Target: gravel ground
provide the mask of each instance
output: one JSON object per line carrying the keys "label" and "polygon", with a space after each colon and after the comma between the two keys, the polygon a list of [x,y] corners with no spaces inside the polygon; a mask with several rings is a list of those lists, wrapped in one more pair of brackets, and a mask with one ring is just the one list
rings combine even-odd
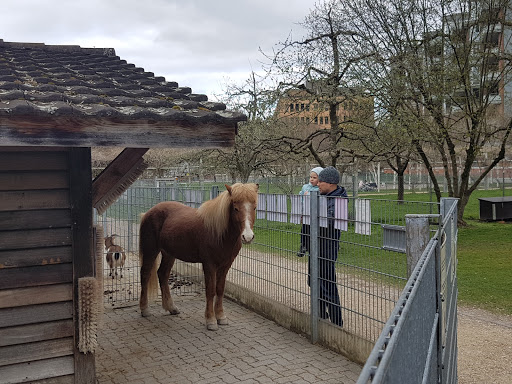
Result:
{"label": "gravel ground", "polygon": [[459,384],[503,384],[512,382],[512,316],[499,316],[477,308],[458,307],[458,370]]}

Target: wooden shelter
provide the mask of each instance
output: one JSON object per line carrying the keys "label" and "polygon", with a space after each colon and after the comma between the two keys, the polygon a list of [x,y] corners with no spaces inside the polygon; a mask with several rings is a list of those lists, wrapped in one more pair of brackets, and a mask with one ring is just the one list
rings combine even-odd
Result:
{"label": "wooden shelter", "polygon": [[[245,120],[244,115],[226,110],[223,104],[208,101],[206,96],[192,93],[191,89],[166,80],[120,59],[113,49],[85,48],[69,46],[5,42],[0,39],[0,383],[36,382],[53,383],[95,383],[95,356],[93,350],[79,350],[82,339],[80,319],[84,317],[84,309],[79,306],[79,280],[95,276],[95,244],[93,222],[93,207],[102,212],[138,177],[145,167],[143,155],[150,148],[193,147],[224,147],[233,145],[238,122]],[[91,147],[114,146],[125,148],[117,158],[93,181],[91,170]]]}

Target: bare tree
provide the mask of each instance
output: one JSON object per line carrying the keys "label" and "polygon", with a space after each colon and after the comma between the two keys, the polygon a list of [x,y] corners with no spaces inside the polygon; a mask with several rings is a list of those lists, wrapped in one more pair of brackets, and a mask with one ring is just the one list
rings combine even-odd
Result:
{"label": "bare tree", "polygon": [[[366,52],[360,57],[353,48],[352,32],[344,28],[343,10],[338,1],[331,0],[315,4],[314,8],[301,24],[307,32],[305,37],[300,39],[289,38],[278,45],[277,49],[270,54],[265,54],[271,63],[267,68],[269,74],[279,80],[279,94],[286,104],[308,100],[308,106],[319,105],[319,111],[328,110],[329,130],[310,124],[307,130],[302,122],[296,124],[297,128],[292,135],[284,135],[279,139],[283,150],[304,156],[309,155],[321,166],[331,165],[336,166],[341,162],[346,164],[353,159],[353,151],[345,151],[350,142],[343,142],[346,131],[360,124],[373,124],[373,106],[367,104],[372,99],[356,81],[352,74],[353,67],[366,57]],[[370,108],[363,108],[357,113],[352,113],[349,119],[341,120],[338,112],[341,107],[355,100],[367,100],[360,104]],[[278,110],[286,107],[286,105],[278,105]]]}
{"label": "bare tree", "polygon": [[[449,195],[459,198],[459,223],[463,223],[462,217],[470,196],[487,174],[504,158],[512,126],[511,114],[502,98],[509,97],[504,90],[510,78],[512,48],[505,32],[510,26],[509,0],[399,0],[392,2],[381,0],[339,0],[347,13],[347,29],[351,30],[359,55],[367,55],[368,59],[365,67],[361,69],[361,77],[365,76],[376,95],[384,100],[389,97],[390,89],[395,91],[394,101],[398,110],[405,111],[416,120],[416,124],[404,125],[416,153],[425,165],[432,181],[437,198],[441,198],[440,182],[434,168],[439,161],[442,165]],[[483,153],[487,154],[488,162],[477,175],[472,175],[473,165]],[[394,83],[399,89],[388,86],[390,81]]]}
{"label": "bare tree", "polygon": [[271,86],[265,86],[265,80],[253,72],[247,81],[241,85],[233,84],[228,85],[225,92],[224,101],[232,109],[243,112],[249,117],[245,123],[240,124],[233,148],[213,150],[210,155],[210,160],[214,162],[218,168],[226,170],[232,176],[233,180],[238,179],[245,183],[254,172],[266,172],[279,160],[289,158],[292,154],[279,152],[280,143],[274,139],[288,128],[274,118],[273,112],[277,95]]}

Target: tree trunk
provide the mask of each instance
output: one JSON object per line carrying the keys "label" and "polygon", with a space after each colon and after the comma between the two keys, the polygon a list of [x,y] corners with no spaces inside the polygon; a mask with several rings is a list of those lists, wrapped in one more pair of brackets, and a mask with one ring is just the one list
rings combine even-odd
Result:
{"label": "tree trunk", "polygon": [[404,175],[405,169],[404,169],[397,173],[398,189],[398,193],[397,197],[398,201],[403,201],[404,199]]}

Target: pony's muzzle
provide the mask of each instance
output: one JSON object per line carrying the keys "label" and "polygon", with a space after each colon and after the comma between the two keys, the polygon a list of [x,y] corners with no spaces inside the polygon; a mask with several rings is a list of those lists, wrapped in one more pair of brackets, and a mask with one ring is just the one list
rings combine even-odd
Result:
{"label": "pony's muzzle", "polygon": [[245,244],[251,243],[253,241],[254,237],[254,233],[251,229],[250,231],[247,230],[243,232],[241,236],[242,242]]}

